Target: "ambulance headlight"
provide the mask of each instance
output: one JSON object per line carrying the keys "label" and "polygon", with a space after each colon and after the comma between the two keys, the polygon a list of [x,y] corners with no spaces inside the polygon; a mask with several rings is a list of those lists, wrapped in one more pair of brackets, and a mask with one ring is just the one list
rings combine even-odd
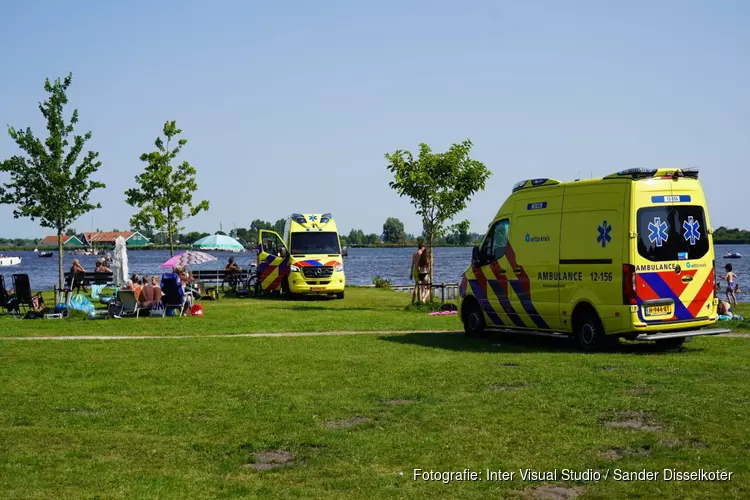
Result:
{"label": "ambulance headlight", "polygon": [[335,266],[335,271],[338,272],[343,272],[344,268],[344,266],[342,265],[339,265]]}
{"label": "ambulance headlight", "polygon": [[300,268],[299,267],[295,265],[291,265],[290,268],[291,271],[294,272],[299,272],[300,270]]}

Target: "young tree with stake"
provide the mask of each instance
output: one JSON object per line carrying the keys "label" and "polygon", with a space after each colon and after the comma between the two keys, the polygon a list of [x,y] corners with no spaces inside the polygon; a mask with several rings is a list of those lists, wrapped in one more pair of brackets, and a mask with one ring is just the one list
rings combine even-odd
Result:
{"label": "young tree with stake", "polygon": [[[127,204],[141,209],[130,220],[131,226],[137,230],[143,229],[147,231],[154,229],[165,232],[168,236],[170,256],[174,256],[174,239],[176,234],[184,228],[180,226],[181,222],[209,208],[209,202],[204,200],[193,206],[192,202],[193,192],[197,190],[197,184],[195,180],[196,170],[186,160],[175,168],[171,164],[186,143],[187,139],[176,139],[183,131],[177,128],[175,121],[167,121],[162,129],[166,142],[159,136],[155,141],[156,151],[142,154],[139,159],[147,164],[143,173],[135,177],[140,188],[129,189],[125,192]],[[172,150],[170,146],[175,139],[178,143]]]}
{"label": "young tree with stake", "polygon": [[34,135],[30,128],[19,130],[9,126],[8,133],[26,156],[15,156],[0,163],[0,171],[10,174],[11,182],[0,185],[0,203],[17,205],[13,212],[14,218],[29,217],[32,221],[38,219],[41,226],[56,230],[58,245],[58,288],[63,288],[63,244],[62,237],[67,227],[81,216],[102,205],[90,202],[90,194],[96,189],[106,187],[103,183],[91,180],[91,176],[100,168],[99,152],[89,151],[79,164],[78,159],[85,144],[92,136],[90,131],[81,136],[74,134],[72,146],[69,141],[79,119],[77,110],[73,111],[70,121],[66,124],[62,109],[68,103],[67,92],[72,80],[71,73],[62,82],[59,78],[52,82],[45,80],[44,90],[50,94],[48,99],[38,106],[46,121],[49,134],[44,143]]}
{"label": "young tree with stake", "polygon": [[433,153],[428,144],[420,143],[418,157],[415,161],[411,152],[403,150],[398,150],[384,156],[389,162],[387,169],[393,173],[395,179],[388,184],[401,196],[408,196],[422,221],[432,262],[430,266],[430,283],[433,283],[434,257],[432,250],[435,239],[444,235],[447,229],[446,223],[464,209],[474,193],[483,189],[491,173],[483,163],[470,158],[472,143],[468,139],[459,144],[453,144],[446,153]]}

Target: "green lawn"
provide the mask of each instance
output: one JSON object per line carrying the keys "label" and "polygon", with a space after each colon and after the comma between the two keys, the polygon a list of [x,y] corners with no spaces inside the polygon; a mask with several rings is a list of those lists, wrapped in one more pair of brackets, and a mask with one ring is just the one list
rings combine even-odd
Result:
{"label": "green lawn", "polygon": [[[624,345],[618,352],[588,355],[573,351],[558,340],[499,337],[479,341],[460,335],[417,333],[413,334],[266,338],[215,338],[102,341],[0,341],[0,490],[3,498],[361,498],[479,498],[524,497],[536,483],[520,481],[517,469],[625,470],[725,470],[733,472],[732,482],[617,482],[612,479],[590,483],[556,481],[564,487],[582,486],[583,498],[747,498],[750,493],[748,407],[750,400],[749,338],[698,338],[680,351],[659,352],[649,345]],[[441,471],[500,469],[517,472],[511,482],[480,481],[448,484],[412,480],[414,468]],[[247,467],[271,450],[289,466],[260,472]]]}
{"label": "green lawn", "polygon": [[[275,298],[233,298],[224,296],[218,301],[201,301],[205,313],[204,317],[128,318],[118,320],[92,321],[75,318],[68,320],[19,320],[10,316],[0,316],[0,336],[69,335],[193,335],[280,332],[353,331],[411,331],[454,330],[463,328],[457,316],[429,316],[424,312],[406,311],[405,307],[410,303],[410,294],[367,288],[352,287],[346,289],[346,296],[342,301],[326,297],[311,297],[294,300]],[[47,304],[53,304],[52,294],[44,296]]]}
{"label": "green lawn", "polygon": [[[50,335],[162,335],[169,336],[282,332],[359,331],[430,331],[461,330],[463,326],[457,316],[428,316],[425,312],[404,310],[410,302],[410,294],[367,288],[347,288],[345,299],[339,300],[323,297],[310,297],[293,300],[277,298],[236,298],[224,296],[218,301],[201,301],[206,316],[187,318],[128,318],[120,320],[94,321],[84,320],[80,317],[67,320],[20,320],[7,315],[0,315],[0,337]],[[744,321],[721,322],[718,326],[728,326],[738,332],[750,332],[750,304],[740,304],[736,310],[748,319]],[[53,304],[52,294],[48,293],[44,296],[47,304]]]}

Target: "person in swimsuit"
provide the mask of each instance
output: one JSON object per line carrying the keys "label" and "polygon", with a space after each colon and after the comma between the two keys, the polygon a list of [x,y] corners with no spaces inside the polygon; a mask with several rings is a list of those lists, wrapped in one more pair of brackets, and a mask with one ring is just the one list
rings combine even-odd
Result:
{"label": "person in swimsuit", "polygon": [[425,248],[425,243],[420,241],[417,249],[412,256],[410,274],[415,284],[412,295],[412,305],[417,299],[417,297],[420,297],[419,290],[419,279],[418,274],[419,260]]}
{"label": "person in swimsuit", "polygon": [[427,302],[431,295],[430,278],[431,254],[430,250],[425,249],[420,256],[418,266],[418,281],[421,286],[420,300],[423,302]]}
{"label": "person in swimsuit", "polygon": [[725,267],[726,274],[722,277],[727,281],[726,291],[727,299],[731,304],[736,306],[737,302],[735,292],[739,290],[739,286],[736,282],[737,275],[732,272],[732,264],[727,263]]}

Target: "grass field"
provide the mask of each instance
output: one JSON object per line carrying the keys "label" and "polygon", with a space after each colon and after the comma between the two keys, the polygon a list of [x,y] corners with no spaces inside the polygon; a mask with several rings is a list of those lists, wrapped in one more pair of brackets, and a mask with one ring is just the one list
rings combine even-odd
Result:
{"label": "grass field", "polygon": [[[69,335],[200,335],[275,332],[364,331],[420,331],[462,329],[461,322],[454,316],[429,316],[424,312],[404,310],[411,296],[405,293],[354,287],[347,288],[345,300],[338,300],[326,297],[312,297],[293,300],[274,298],[263,299],[222,297],[220,301],[202,301],[205,317],[127,318],[120,320],[92,321],[80,319],[62,320],[19,320],[9,316],[0,316],[0,336]],[[44,296],[47,304],[53,304],[52,294]]]}
{"label": "grass field", "polygon": [[730,482],[544,481],[580,490],[584,498],[642,497],[697,498],[746,498],[750,493],[748,410],[750,341],[743,338],[698,338],[681,351],[657,352],[648,345],[625,345],[616,353],[585,355],[550,340],[505,338],[474,340],[448,333],[319,337],[96,341],[0,341],[0,375],[3,403],[0,407],[0,491],[4,498],[213,498],[217,497],[390,498],[472,498],[525,496],[537,483],[491,481],[440,483],[413,480],[413,468],[441,471],[500,469],[635,471],[671,468],[685,471],[723,469],[734,473]]}
{"label": "grass field", "polygon": [[[435,498],[529,498],[554,485],[585,498],[747,498],[750,493],[750,431],[746,428],[750,399],[750,338],[697,338],[678,351],[661,351],[648,344],[623,344],[614,352],[582,355],[560,340],[496,335],[481,340],[453,334],[412,333],[350,336],[51,341],[0,340],[0,498]],[[432,317],[404,310],[407,294],[353,289],[344,301],[225,300],[205,304],[207,317],[82,321],[24,321],[0,317],[2,335],[63,334],[55,329],[78,325],[66,333],[194,335],[241,332],[407,329],[435,330],[459,328],[456,317]],[[483,481],[450,482],[414,480],[414,470],[461,471],[468,468],[479,473]],[[663,470],[733,472],[729,482],[663,481]],[[614,471],[659,471],[657,481],[616,481]],[[608,480],[564,480],[562,470],[608,472]],[[522,481],[519,468],[558,472],[558,480]],[[487,481],[486,469],[515,472],[511,481]],[[322,307],[342,322],[320,319]],[[282,308],[292,324],[274,319]]]}

